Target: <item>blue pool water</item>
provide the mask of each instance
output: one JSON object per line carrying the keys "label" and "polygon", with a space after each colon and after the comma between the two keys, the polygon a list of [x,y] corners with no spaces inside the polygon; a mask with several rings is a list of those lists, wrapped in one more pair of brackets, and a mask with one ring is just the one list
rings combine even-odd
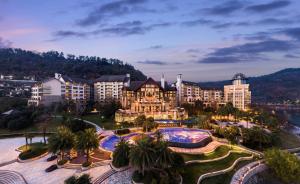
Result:
{"label": "blue pool water", "polygon": [[158,130],[163,134],[163,137],[166,141],[176,143],[195,143],[200,142],[210,136],[206,131],[199,129],[178,128],[164,128],[166,129],[162,129]]}
{"label": "blue pool water", "polygon": [[[165,128],[158,130],[162,133],[164,140],[165,140],[171,143],[199,143],[204,140],[210,137],[210,134],[208,133],[204,130],[199,129],[179,128]],[[105,138],[101,141],[100,146],[106,150],[110,151],[114,151],[116,145],[120,142],[121,138],[124,138],[125,140],[129,140],[134,136],[139,135],[139,133],[132,133],[125,136],[119,137],[121,136],[113,135],[109,136]]]}
{"label": "blue pool water", "polygon": [[113,135],[109,136],[103,140],[100,144],[100,146],[106,150],[110,151],[114,151],[116,145],[120,142],[121,138],[125,138],[123,139],[128,140],[132,137],[136,135],[138,135],[138,133],[133,133],[129,134],[125,136],[121,136]]}

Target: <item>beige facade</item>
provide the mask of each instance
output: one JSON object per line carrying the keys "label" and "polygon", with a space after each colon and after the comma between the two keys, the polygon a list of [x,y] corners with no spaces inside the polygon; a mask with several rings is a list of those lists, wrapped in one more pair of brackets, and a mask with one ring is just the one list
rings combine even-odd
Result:
{"label": "beige facade", "polygon": [[134,119],[140,115],[144,115],[147,117],[152,117],[157,120],[166,119],[176,120],[188,118],[184,110],[176,108],[176,88],[169,86],[162,78],[161,82],[157,82],[150,78],[145,81],[137,81],[131,82],[130,86],[123,88],[121,104],[122,104],[122,110],[117,111],[115,118],[116,122],[121,122],[125,121],[130,122],[134,121]]}
{"label": "beige facade", "polygon": [[83,104],[88,103],[86,102],[90,100],[90,87],[89,83],[81,79],[73,78],[59,74],[55,74],[55,77],[44,81],[32,87],[32,89],[31,93],[32,93],[31,97],[28,101],[28,105],[31,105],[36,106],[43,105],[47,106],[50,105],[55,102],[59,102],[63,100],[69,101],[73,101],[77,103],[81,103]]}
{"label": "beige facade", "polygon": [[233,106],[241,110],[247,110],[250,108],[251,102],[251,96],[250,85],[246,83],[246,79],[244,75],[242,74],[236,74],[233,79],[232,85],[225,85],[224,88],[224,99],[226,103],[230,102],[234,105]]}
{"label": "beige facade", "polygon": [[128,74],[126,75],[106,75],[102,76],[94,81],[94,98],[96,102],[100,102],[101,103],[113,100],[120,101],[121,101],[122,94],[122,90],[124,86],[129,86],[130,84],[130,75]]}

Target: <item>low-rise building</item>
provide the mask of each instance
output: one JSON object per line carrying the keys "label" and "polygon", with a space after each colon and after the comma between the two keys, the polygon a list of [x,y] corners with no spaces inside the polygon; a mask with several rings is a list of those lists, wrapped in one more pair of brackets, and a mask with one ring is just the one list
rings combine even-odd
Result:
{"label": "low-rise building", "polygon": [[94,81],[94,100],[101,103],[106,102],[113,100],[117,101],[121,101],[122,95],[122,91],[123,87],[127,87],[130,86],[130,74],[125,74],[127,75],[104,75]]}
{"label": "low-rise building", "polygon": [[250,108],[251,102],[251,96],[250,85],[246,83],[246,78],[244,74],[239,73],[235,75],[234,76],[232,80],[232,85],[225,85],[224,88],[224,99],[226,103],[230,102],[234,105],[233,106],[241,110],[247,110]]}

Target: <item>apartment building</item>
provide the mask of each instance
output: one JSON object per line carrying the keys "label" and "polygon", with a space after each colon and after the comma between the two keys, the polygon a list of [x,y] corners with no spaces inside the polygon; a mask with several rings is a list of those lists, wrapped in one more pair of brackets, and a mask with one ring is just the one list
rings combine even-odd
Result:
{"label": "apartment building", "polygon": [[235,75],[234,76],[232,80],[232,85],[225,85],[224,88],[224,99],[226,103],[230,102],[234,105],[233,106],[241,110],[248,110],[251,104],[251,96],[250,85],[246,83],[246,78],[244,74],[239,73]]}
{"label": "apartment building", "polygon": [[94,81],[94,101],[102,103],[107,102],[113,100],[117,101],[121,101],[123,87],[127,87],[130,86],[130,74],[125,74],[127,75],[104,75]]}
{"label": "apartment building", "polygon": [[205,88],[201,87],[198,83],[188,81],[184,81],[182,80],[182,76],[180,73],[177,77],[176,85],[177,91],[177,99],[178,105],[185,104],[185,103],[194,104],[196,100],[197,101],[201,101],[207,106],[213,106],[217,105],[218,106],[222,104],[223,100],[223,91],[218,89],[209,88]]}
{"label": "apartment building", "polygon": [[65,75],[63,75],[56,73],[54,78],[47,79],[33,86],[31,93],[32,93],[31,97],[28,101],[28,105],[38,106],[43,105],[48,106],[55,102],[59,102],[63,100],[68,101],[75,101],[73,102],[84,104],[91,100],[91,90],[90,83],[87,81],[82,79],[70,77]]}

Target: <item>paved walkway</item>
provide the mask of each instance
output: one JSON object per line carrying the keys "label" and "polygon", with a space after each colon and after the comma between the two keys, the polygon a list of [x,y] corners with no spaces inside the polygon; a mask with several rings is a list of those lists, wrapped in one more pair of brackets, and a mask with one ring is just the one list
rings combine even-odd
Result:
{"label": "paved walkway", "polygon": [[[63,184],[65,179],[75,174],[87,173],[93,178],[97,178],[110,169],[110,165],[107,165],[96,167],[84,172],[74,169],[58,169],[52,172],[48,173],[45,172],[45,169],[54,164],[56,164],[56,161],[47,162],[46,159],[48,157],[44,157],[37,160],[31,162],[23,163],[16,162],[8,163],[5,165],[0,167],[0,170],[7,170],[14,171],[21,174],[29,184]],[[25,144],[25,138],[11,138],[9,139],[0,139],[0,163],[4,163],[16,159],[19,153],[15,149]],[[39,142],[42,140],[41,136],[33,139],[33,142]]]}
{"label": "paved walkway", "polygon": [[198,154],[211,152],[215,150],[215,149],[221,145],[223,145],[225,144],[217,141],[213,141],[211,142],[207,145],[205,147],[197,148],[190,148],[192,149],[186,148],[170,147],[170,149],[176,152],[192,154]]}
{"label": "paved walkway", "polygon": [[[20,153],[15,150],[16,149],[21,146],[26,144],[25,139],[24,137],[17,137],[19,138],[14,138],[0,139],[0,165],[4,164],[13,160],[17,159],[17,158],[19,154]],[[41,137],[35,137],[34,139],[33,137],[33,142],[39,142],[43,141],[43,138]]]}
{"label": "paved walkway", "polygon": [[0,170],[0,183],[3,184],[27,184],[26,180],[24,179],[22,175],[16,172],[7,170]]}

